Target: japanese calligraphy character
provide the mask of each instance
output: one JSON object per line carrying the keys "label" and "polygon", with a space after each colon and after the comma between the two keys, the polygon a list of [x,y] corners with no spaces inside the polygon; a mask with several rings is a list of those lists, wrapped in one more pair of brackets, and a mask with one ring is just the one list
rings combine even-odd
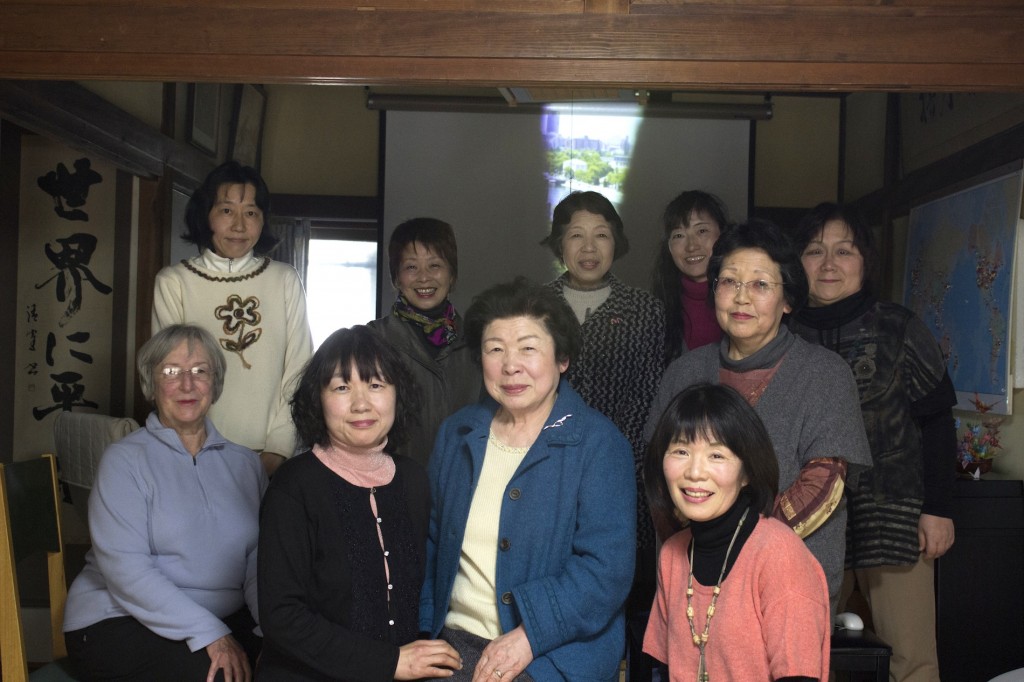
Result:
{"label": "japanese calligraphy character", "polygon": [[[102,182],[102,176],[97,172],[91,169],[91,161],[87,158],[81,158],[74,162],[75,172],[71,174],[63,163],[58,163],[56,171],[51,171],[37,179],[38,186],[53,198],[55,211],[58,216],[66,220],[88,221],[89,217],[87,213],[79,208],[85,205],[90,186]],[[65,202],[72,210],[65,209]]]}
{"label": "japanese calligraphy character", "polygon": [[[60,251],[56,251],[47,243],[44,248],[47,257],[58,270],[57,274],[34,287],[40,290],[56,277],[57,281],[57,302],[65,302],[68,289],[74,290],[72,298],[61,322],[61,326],[80,310],[83,296],[82,291],[82,281],[83,275],[98,292],[105,295],[111,293],[112,288],[95,278],[88,266],[98,241],[94,235],[83,233],[75,233],[68,237],[56,239],[57,243],[62,247]],[[68,281],[70,276],[70,286]]]}
{"label": "japanese calligraphy character", "polygon": [[[54,367],[53,351],[56,346],[57,341],[55,333],[50,332],[47,336],[46,349],[45,353],[46,363],[49,367]],[[73,357],[88,364],[92,364],[93,359],[90,354],[71,348],[68,353]],[[88,341],[90,337],[89,332],[76,332],[65,337],[74,343],[84,343]]]}
{"label": "japanese calligraphy character", "polygon": [[33,416],[37,421],[41,421],[50,413],[56,410],[72,411],[73,407],[85,407],[98,408],[98,404],[84,398],[86,387],[79,383],[83,377],[75,372],[64,372],[57,374],[51,374],[50,378],[55,382],[50,390],[54,404],[45,408],[33,407]]}

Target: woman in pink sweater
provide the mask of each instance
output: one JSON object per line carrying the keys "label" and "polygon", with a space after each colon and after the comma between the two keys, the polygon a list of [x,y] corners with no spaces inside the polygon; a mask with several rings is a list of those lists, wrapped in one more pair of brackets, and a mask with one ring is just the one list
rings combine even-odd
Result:
{"label": "woman in pink sweater", "polygon": [[736,391],[724,385],[696,384],[673,398],[658,424],[646,455],[645,476],[652,513],[673,518],[679,530],[664,543],[659,560],[658,588],[645,636],[644,651],[667,664],[673,681],[770,680],[791,682],[828,679],[830,632],[829,596],[823,570],[794,531],[770,515],[778,488],[778,466],[768,434],[753,409]]}

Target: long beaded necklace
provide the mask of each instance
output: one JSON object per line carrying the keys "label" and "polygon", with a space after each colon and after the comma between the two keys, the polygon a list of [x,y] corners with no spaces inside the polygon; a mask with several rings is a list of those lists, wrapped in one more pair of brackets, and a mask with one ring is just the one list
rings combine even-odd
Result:
{"label": "long beaded necklace", "polygon": [[689,571],[686,595],[687,607],[686,612],[690,630],[693,641],[699,650],[699,662],[697,674],[697,682],[709,682],[709,675],[706,668],[705,650],[709,637],[709,632],[711,621],[715,612],[716,605],[732,549],[749,511],[749,506],[741,516],[727,549],[718,581],[714,588],[712,598],[708,610],[703,633],[698,635],[694,623],[694,610],[692,604],[694,547],[695,541],[691,541],[689,556]]}

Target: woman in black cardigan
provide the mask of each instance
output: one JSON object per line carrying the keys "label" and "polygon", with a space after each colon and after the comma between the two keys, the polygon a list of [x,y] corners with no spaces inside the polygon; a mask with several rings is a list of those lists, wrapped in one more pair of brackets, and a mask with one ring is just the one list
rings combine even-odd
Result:
{"label": "woman in black cardigan", "polygon": [[256,680],[343,680],[381,682],[450,676],[461,664],[457,653],[445,641],[417,640],[418,604],[424,573],[424,555],[430,500],[425,470],[413,460],[385,452],[406,433],[410,404],[415,404],[415,386],[396,352],[373,330],[360,326],[337,331],[323,343],[305,370],[292,400],[292,414],[301,439],[312,448],[281,465],[262,502],[258,567],[259,609],[265,644],[256,672]]}

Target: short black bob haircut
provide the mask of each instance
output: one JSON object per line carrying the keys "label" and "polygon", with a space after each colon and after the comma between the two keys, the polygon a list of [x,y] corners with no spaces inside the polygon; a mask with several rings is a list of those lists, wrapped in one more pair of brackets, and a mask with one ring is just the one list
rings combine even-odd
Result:
{"label": "short black bob haircut", "polygon": [[677,516],[663,472],[663,459],[670,445],[675,441],[692,442],[699,437],[721,443],[730,449],[741,461],[753,510],[767,516],[771,515],[779,484],[778,462],[768,433],[754,409],[731,387],[700,382],[685,389],[673,398],[660,418],[646,452],[644,464],[645,485],[652,516],[678,530],[684,525]]}
{"label": "short black bob haircut", "polygon": [[216,200],[219,188],[223,185],[252,185],[255,189],[255,203],[263,214],[263,228],[253,251],[261,255],[268,253],[278,243],[278,239],[272,236],[267,228],[270,222],[270,192],[264,180],[256,169],[232,160],[222,164],[209,173],[202,184],[194,191],[187,205],[185,213],[186,230],[180,235],[184,240],[196,245],[201,249],[212,249],[212,231],[209,225],[209,214]]}
{"label": "short black bob haircut", "polygon": [[396,351],[379,333],[363,325],[336,330],[322,343],[304,369],[290,403],[292,416],[300,441],[307,447],[314,445],[330,446],[330,439],[324,417],[321,393],[337,372],[346,381],[351,380],[353,365],[361,380],[377,378],[394,386],[396,394],[395,421],[389,433],[389,451],[401,446],[407,436],[411,422],[417,420],[415,407],[419,400],[418,387]]}
{"label": "short black bob haircut", "polygon": [[863,273],[862,290],[872,294],[873,286],[878,280],[880,259],[871,231],[860,212],[845,206],[831,202],[824,202],[817,205],[802,218],[794,235],[794,246],[801,256],[811,241],[819,239],[826,224],[834,220],[845,223],[850,229],[853,242],[863,259]]}
{"label": "short black bob haircut", "polygon": [[629,242],[625,234],[622,220],[611,201],[601,194],[593,191],[573,191],[561,200],[554,209],[550,234],[539,243],[550,248],[557,258],[562,259],[562,238],[575,213],[579,211],[584,211],[601,216],[612,229],[614,240],[613,262],[629,252]]}
{"label": "short black bob haircut", "polygon": [[438,219],[429,217],[418,217],[406,221],[398,225],[390,236],[388,247],[389,268],[392,283],[397,284],[403,249],[410,244],[419,243],[431,250],[448,264],[452,277],[453,284],[458,278],[458,252],[454,231],[450,224]]}
{"label": "short black bob haircut", "polygon": [[788,236],[773,222],[761,219],[751,219],[724,231],[714,246],[708,268],[707,275],[710,283],[709,296],[714,304],[714,283],[719,276],[724,259],[736,251],[746,249],[755,249],[763,251],[779,268],[782,279],[785,299],[794,314],[807,303],[809,289],[805,272],[799,255]]}
{"label": "short black bob haircut", "polygon": [[481,362],[482,340],[486,327],[496,320],[520,317],[527,317],[539,321],[553,338],[556,360],[560,362],[567,361],[571,364],[578,354],[582,343],[580,328],[574,313],[559,293],[552,287],[534,283],[523,277],[519,277],[511,282],[494,285],[474,298],[465,316],[465,326],[467,342],[477,363]]}

